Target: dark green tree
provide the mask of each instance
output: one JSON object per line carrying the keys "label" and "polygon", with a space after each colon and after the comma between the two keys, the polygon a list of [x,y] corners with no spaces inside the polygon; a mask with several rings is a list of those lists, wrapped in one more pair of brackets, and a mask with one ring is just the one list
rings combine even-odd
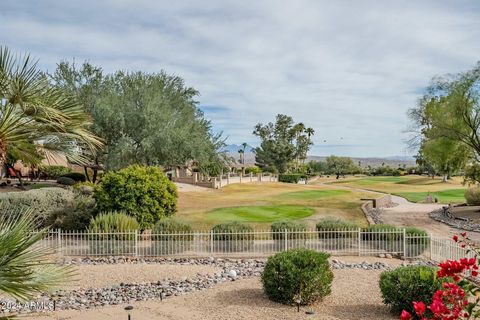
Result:
{"label": "dark green tree", "polygon": [[277,114],[275,123],[270,122],[264,125],[260,123],[256,125],[253,134],[257,136],[261,139],[261,143],[259,147],[255,148],[255,156],[257,165],[263,168],[273,168],[280,173],[286,173],[291,165],[297,171],[301,161],[305,160],[308,151],[312,145],[311,136],[313,133],[313,129],[307,128],[301,123],[295,123],[292,117],[285,115]]}
{"label": "dark green tree", "polygon": [[354,172],[356,169],[356,167],[352,159],[348,157],[340,157],[332,155],[326,158],[326,164],[328,169],[331,173],[336,175],[336,179],[339,179],[341,175],[342,176],[346,174]]}

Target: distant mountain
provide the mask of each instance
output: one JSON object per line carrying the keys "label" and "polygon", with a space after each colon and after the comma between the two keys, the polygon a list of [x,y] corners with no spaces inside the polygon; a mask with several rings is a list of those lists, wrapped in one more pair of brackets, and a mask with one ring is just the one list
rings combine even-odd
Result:
{"label": "distant mountain", "polygon": [[[385,166],[396,167],[405,165],[406,166],[415,166],[415,160],[413,157],[397,156],[392,156],[390,157],[370,157],[372,158],[366,157],[367,158],[352,157],[353,162],[361,167],[365,167],[369,166],[374,167],[381,166],[383,163]],[[322,156],[308,156],[306,161],[324,161],[328,157]]]}

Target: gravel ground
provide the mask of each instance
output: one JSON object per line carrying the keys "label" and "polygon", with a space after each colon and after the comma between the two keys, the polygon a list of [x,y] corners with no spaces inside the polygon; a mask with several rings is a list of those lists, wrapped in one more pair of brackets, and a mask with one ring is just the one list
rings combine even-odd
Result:
{"label": "gravel ground", "polygon": [[198,273],[203,274],[210,274],[220,272],[221,268],[203,265],[189,265],[167,264],[118,264],[112,265],[105,264],[101,265],[82,265],[74,266],[75,277],[75,281],[69,284],[66,289],[81,288],[99,288],[121,283],[148,282],[158,281],[160,279],[175,279],[190,278],[196,276]]}
{"label": "gravel ground", "polygon": [[[343,319],[399,319],[389,314],[388,308],[383,305],[378,287],[378,278],[381,271],[371,270],[334,270],[335,277],[332,288],[332,294],[322,302],[310,307],[302,307],[301,312],[297,313],[294,307],[285,306],[269,301],[263,294],[260,281],[258,277],[223,283],[208,290],[199,291],[186,295],[177,296],[160,301],[133,302],[132,320],[169,319],[183,319],[190,320],[209,319],[216,320],[239,319],[286,319],[326,319],[330,320]],[[50,315],[21,316],[21,319],[40,319],[44,320],[57,319],[72,320],[121,319],[126,318],[126,313],[123,306],[107,307],[84,311],[60,311]],[[305,315],[306,310],[314,310],[316,315]]]}

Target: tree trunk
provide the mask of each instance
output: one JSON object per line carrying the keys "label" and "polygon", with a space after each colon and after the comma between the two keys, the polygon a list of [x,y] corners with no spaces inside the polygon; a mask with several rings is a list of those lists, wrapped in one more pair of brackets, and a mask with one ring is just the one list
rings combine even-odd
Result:
{"label": "tree trunk", "polygon": [[88,182],[91,182],[88,172],[87,168],[88,167],[84,166],[84,173]]}

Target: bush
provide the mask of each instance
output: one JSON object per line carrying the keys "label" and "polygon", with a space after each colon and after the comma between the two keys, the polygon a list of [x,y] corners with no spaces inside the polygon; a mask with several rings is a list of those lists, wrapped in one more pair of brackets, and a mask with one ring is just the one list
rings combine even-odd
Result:
{"label": "bush", "polygon": [[77,194],[71,202],[67,203],[64,207],[54,210],[51,215],[47,219],[47,223],[52,228],[59,228],[65,230],[82,230],[87,227],[94,216],[95,208],[95,202],[93,198],[79,194]]}
{"label": "bush", "polygon": [[331,292],[331,284],[333,279],[333,275],[328,260],[329,254],[303,249],[294,249],[276,254],[268,259],[261,277],[264,290],[269,299],[278,302],[286,304],[292,304],[299,300],[301,305],[308,305],[321,300]]}
{"label": "bush", "polygon": [[35,208],[35,217],[39,222],[42,228],[48,225],[48,219],[53,212],[64,207],[74,199],[75,194],[71,190],[55,187],[50,188],[45,188],[30,190],[28,191],[0,193],[0,202],[3,214],[9,215],[9,212],[5,212],[4,208],[14,208],[13,212],[23,212],[31,208]]}
{"label": "bush", "polygon": [[67,177],[62,177],[64,176],[57,178],[57,183],[63,185],[71,186],[75,184],[76,183],[74,179]]}
{"label": "bush", "polygon": [[138,230],[139,226],[138,222],[132,217],[125,213],[112,211],[107,213],[102,213],[91,220],[88,229],[91,234],[89,237],[90,255],[131,255],[135,254],[135,235],[134,231]]}
{"label": "bush", "polygon": [[72,172],[72,169],[62,166],[50,166],[46,165],[44,166],[40,166],[39,170],[40,174],[44,176],[45,178],[50,179],[56,180],[56,179],[69,173]]}
{"label": "bush", "polygon": [[62,177],[67,177],[72,179],[76,182],[84,182],[86,181],[86,177],[85,174],[76,172],[72,172],[62,175]]}
{"label": "bush", "polygon": [[304,179],[304,180],[308,179],[308,176],[304,174],[280,174],[278,178],[279,182],[292,183],[297,183],[301,180]]}
{"label": "bush", "polygon": [[468,205],[477,206],[479,206],[480,204],[480,187],[472,187],[474,188],[469,188],[465,193],[465,198]]}
{"label": "bush", "polygon": [[384,303],[390,306],[392,312],[399,316],[403,309],[414,315],[413,301],[423,301],[426,305],[430,305],[434,294],[441,286],[440,282],[436,278],[436,268],[424,266],[406,266],[397,268],[391,271],[385,271],[381,273],[379,283]]}
{"label": "bush", "polygon": [[221,252],[237,252],[246,251],[250,250],[253,246],[254,235],[253,234],[253,229],[251,226],[238,222],[231,222],[215,225],[212,229],[213,233],[214,245],[214,251]]}
{"label": "bush", "polygon": [[[289,221],[284,222],[276,222],[271,225],[271,230],[273,233],[273,237],[275,244],[275,250],[285,250],[294,248],[303,247],[305,243],[307,236],[305,232],[307,228],[305,224],[297,222]],[[285,231],[287,231],[287,240],[285,243]]]}
{"label": "bush", "polygon": [[245,174],[249,174],[251,173],[255,175],[256,174],[262,173],[262,171],[259,167],[255,166],[253,166],[245,168]]}
{"label": "bush", "polygon": [[193,240],[192,227],[189,225],[170,218],[159,220],[154,226],[152,238],[153,242],[152,253],[154,255],[175,254],[190,250],[192,245]]}
{"label": "bush", "polygon": [[177,192],[176,187],[158,167],[145,167],[134,165],[115,172],[107,172],[103,178],[101,184],[96,187],[94,194],[99,211],[124,211],[128,214],[136,218],[139,223],[141,228],[145,229],[154,225],[154,223],[161,219],[172,215],[176,212],[177,198]]}
{"label": "bush", "polygon": [[[352,231],[358,231],[358,225],[353,223],[333,218],[324,218],[319,221],[316,225],[316,229],[319,233],[318,232],[319,239],[353,238],[358,236],[358,233]],[[339,232],[331,232],[334,230],[344,230]]]}

